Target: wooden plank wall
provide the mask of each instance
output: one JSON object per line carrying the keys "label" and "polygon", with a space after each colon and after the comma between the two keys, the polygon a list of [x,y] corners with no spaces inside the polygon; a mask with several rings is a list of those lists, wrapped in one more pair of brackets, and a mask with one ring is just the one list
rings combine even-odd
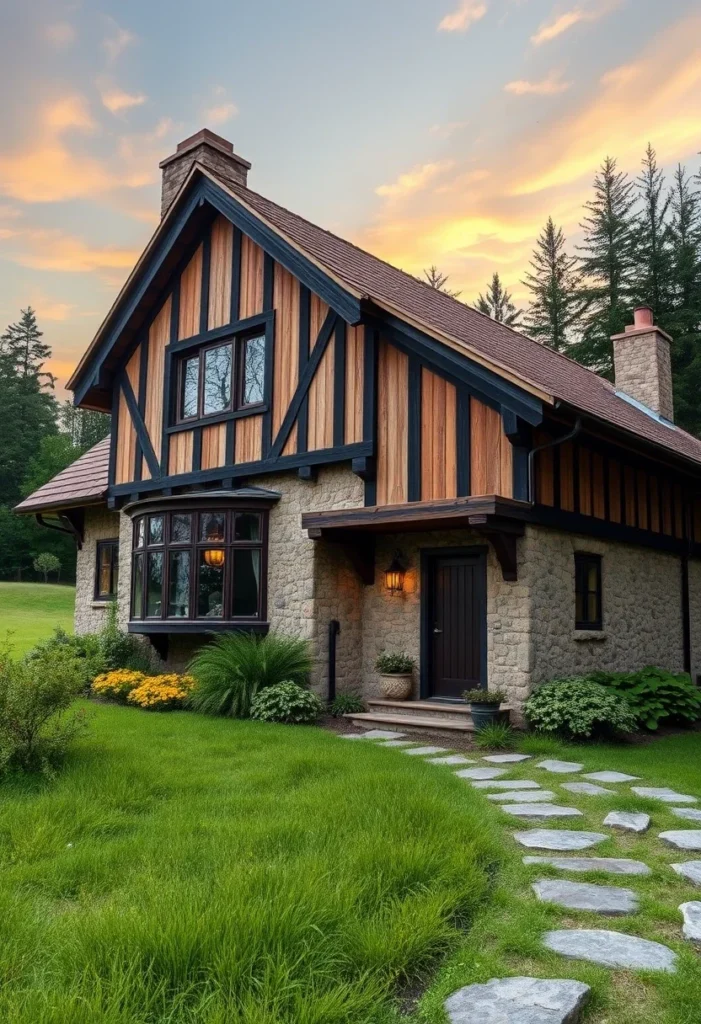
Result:
{"label": "wooden plank wall", "polygon": [[[273,372],[272,434],[276,435],[284,418],[298,383],[299,369],[299,332],[300,288],[299,281],[281,266],[275,265],[273,303],[276,310],[275,325],[275,354]],[[283,450],[282,455],[294,453],[297,449],[297,424],[295,424]]]}
{"label": "wooden plank wall", "polygon": [[470,401],[470,494],[475,495],[497,495],[511,498],[513,491],[512,446],[504,434],[502,418],[499,412],[472,397]]}
{"label": "wooden plank wall", "polygon": [[[332,338],[322,358],[309,390],[308,451],[328,448],[333,446],[333,399],[334,353],[335,339]],[[315,342],[326,318],[329,307],[317,295],[312,295],[310,314],[310,354],[313,350]]]}
{"label": "wooden plank wall", "polygon": [[422,372],[421,388],[422,392],[421,407],[421,500],[428,500],[453,497],[457,496],[457,464],[456,389],[454,385],[424,368]]}
{"label": "wooden plank wall", "polygon": [[[115,465],[115,483],[123,483],[133,480],[136,455],[136,434],[123,393],[120,391],[117,438],[117,455]],[[126,374],[135,396],[138,401],[141,352],[141,346],[137,346],[126,365]]]}
{"label": "wooden plank wall", "polygon": [[[155,452],[160,456],[162,433],[163,399],[163,383],[165,348],[169,341],[171,309],[171,298],[169,296],[151,325],[148,336],[148,360],[144,414],[145,424]],[[142,480],[150,479],[151,474],[146,459],[142,459]]]}
{"label": "wooden plank wall", "polygon": [[377,505],[407,502],[408,495],[408,357],[386,341],[381,341],[378,358],[377,431]]}
{"label": "wooden plank wall", "polygon": [[345,394],[345,444],[360,442],[363,436],[364,330],[363,326],[348,326],[346,334],[346,371]]}

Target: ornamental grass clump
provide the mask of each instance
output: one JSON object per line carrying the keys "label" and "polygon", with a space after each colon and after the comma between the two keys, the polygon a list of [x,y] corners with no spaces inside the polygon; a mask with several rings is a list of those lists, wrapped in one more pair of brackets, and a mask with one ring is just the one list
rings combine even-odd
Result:
{"label": "ornamental grass clump", "polygon": [[128,703],[143,709],[160,711],[173,710],[183,707],[195,683],[193,676],[170,674],[144,677],[141,684],[130,690],[126,699]]}
{"label": "ornamental grass clump", "polygon": [[524,709],[530,727],[542,733],[553,734],[567,738],[616,737],[634,732],[637,725],[636,715],[624,697],[583,677],[552,681],[541,686],[527,699]]}

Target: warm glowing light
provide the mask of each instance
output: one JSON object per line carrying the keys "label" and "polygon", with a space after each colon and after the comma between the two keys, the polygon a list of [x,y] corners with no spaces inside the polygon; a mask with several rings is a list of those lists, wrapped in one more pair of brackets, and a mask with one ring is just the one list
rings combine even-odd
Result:
{"label": "warm glowing light", "polygon": [[398,593],[403,591],[405,571],[399,557],[398,551],[393,560],[388,568],[385,572],[385,586],[390,593]]}
{"label": "warm glowing light", "polygon": [[221,549],[208,549],[204,551],[204,559],[207,565],[214,568],[219,568],[224,565],[225,557],[225,552]]}

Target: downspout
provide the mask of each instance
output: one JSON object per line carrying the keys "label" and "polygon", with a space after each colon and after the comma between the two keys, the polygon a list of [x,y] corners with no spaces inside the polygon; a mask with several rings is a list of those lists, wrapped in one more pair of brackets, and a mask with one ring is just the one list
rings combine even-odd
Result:
{"label": "downspout", "polygon": [[571,432],[559,438],[553,440],[530,450],[528,454],[528,501],[534,504],[534,458],[536,454],[544,450],[556,447],[575,438],[580,432],[582,424],[581,417],[578,417]]}
{"label": "downspout", "polygon": [[337,637],[340,633],[340,623],[335,619],[331,619],[328,625],[328,701],[331,702],[336,698],[336,655]]}

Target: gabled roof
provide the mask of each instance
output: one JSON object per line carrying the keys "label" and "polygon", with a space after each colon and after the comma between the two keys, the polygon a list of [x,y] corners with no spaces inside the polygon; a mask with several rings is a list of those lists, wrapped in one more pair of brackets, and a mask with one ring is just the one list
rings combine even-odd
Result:
{"label": "gabled roof", "polygon": [[44,512],[101,503],[105,498],[108,486],[108,474],[110,443],[108,436],[90,449],[72,464],[26,498],[15,507],[15,511],[22,513]]}

